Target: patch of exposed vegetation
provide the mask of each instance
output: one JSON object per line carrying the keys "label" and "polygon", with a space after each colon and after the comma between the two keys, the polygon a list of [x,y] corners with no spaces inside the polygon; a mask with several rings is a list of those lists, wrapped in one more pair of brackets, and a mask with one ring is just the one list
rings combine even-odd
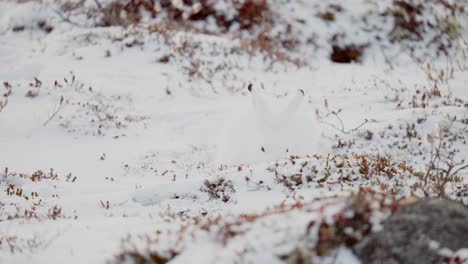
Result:
{"label": "patch of exposed vegetation", "polygon": [[234,186],[231,180],[226,180],[223,178],[219,178],[219,179],[212,181],[206,180],[203,182],[203,186],[201,187],[201,191],[204,192],[208,193],[210,199],[220,199],[224,202],[228,202],[231,198],[231,194],[235,192]]}
{"label": "patch of exposed vegetation", "polygon": [[38,249],[43,247],[43,242],[38,237],[28,238],[23,238],[16,236],[4,235],[0,234],[0,252],[3,251],[10,252],[8,253],[13,254],[30,253],[35,251]]}
{"label": "patch of exposed vegetation", "polygon": [[[351,247],[364,238],[387,217],[398,208],[400,203],[387,197],[363,189],[350,197],[329,197],[317,198],[308,202],[299,202],[291,204],[281,204],[257,213],[209,217],[197,216],[184,220],[179,230],[167,231],[158,230],[155,235],[148,234],[137,236],[129,236],[122,241],[122,250],[112,261],[116,263],[123,263],[127,261],[134,263],[166,263],[198,243],[213,244],[220,246],[224,250],[229,250],[230,244],[249,239],[252,234],[264,229],[275,233],[275,236],[255,237],[262,245],[271,244],[275,245],[268,253],[282,260],[287,261],[291,259],[297,247],[301,247],[317,260],[321,257],[330,255],[341,245]],[[243,250],[238,251],[238,259],[257,254],[255,249],[247,249],[257,244],[242,243]],[[288,223],[291,219],[295,219],[295,224],[304,228],[291,230]],[[171,238],[169,244],[167,238]]]}
{"label": "patch of exposed vegetation", "polygon": [[35,219],[39,220],[48,219],[55,220],[59,218],[73,218],[65,215],[59,203],[59,196],[55,194],[56,184],[63,181],[68,183],[72,183],[76,181],[77,177],[70,174],[63,176],[59,175],[53,168],[47,172],[40,170],[34,172],[30,174],[26,173],[19,173],[11,171],[6,167],[0,175],[0,189],[5,193],[5,197],[0,202],[0,221],[8,221],[18,219]]}

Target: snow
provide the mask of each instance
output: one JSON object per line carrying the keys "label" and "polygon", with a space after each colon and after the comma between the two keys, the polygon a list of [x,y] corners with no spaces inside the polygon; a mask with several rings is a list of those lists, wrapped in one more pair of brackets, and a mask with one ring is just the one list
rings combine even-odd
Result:
{"label": "snow", "polygon": [[[333,223],[338,215],[354,217],[353,211],[346,211],[350,198],[363,189],[387,195],[396,200],[437,195],[431,186],[422,186],[421,176],[414,172],[424,172],[430,157],[431,146],[426,136],[449,125],[457,160],[467,157],[467,67],[454,67],[453,76],[437,84],[443,96],[427,100],[427,107],[411,107],[413,97],[433,87],[434,81],[427,77],[428,72],[447,74],[447,60],[443,57],[430,57],[431,70],[412,60],[402,46],[389,46],[384,49],[393,64],[386,63],[378,43],[368,48],[361,63],[337,64],[329,61],[330,39],[335,32],[348,32],[346,40],[351,43],[373,43],[374,36],[357,29],[365,26],[361,18],[369,14],[371,22],[389,31],[391,22],[384,23],[372,12],[385,10],[393,1],[348,1],[333,24],[314,16],[327,8],[328,1],[277,1],[268,1],[282,15],[273,31],[283,35],[287,23],[293,24],[293,35],[299,38],[299,48],[287,54],[308,62],[302,68],[289,60],[278,60],[259,50],[249,51],[235,26],[222,34],[214,21],[198,22],[196,28],[206,28],[209,34],[198,31],[151,31],[151,16],[145,17],[140,26],[93,28],[94,20],[76,12],[68,22],[58,15],[58,1],[5,1],[0,3],[0,81],[12,86],[7,105],[0,113],[0,263],[118,263],[117,256],[128,249],[170,255],[173,263],[285,263],[283,258],[296,248],[315,248],[319,243],[320,223]],[[339,245],[324,256],[308,256],[322,263],[360,263],[349,247]],[[457,179],[448,183],[445,189],[447,197],[467,203],[468,173],[461,170]],[[385,206],[375,205],[371,213],[372,230],[377,231],[390,212]],[[235,16],[220,0],[215,6],[230,16]],[[385,157],[390,162],[380,171],[372,171]],[[54,29],[48,33],[37,25],[41,20]],[[315,33],[316,46],[303,44]],[[462,32],[466,33],[466,20],[461,20]],[[369,171],[363,172],[363,162],[370,164]],[[46,175],[40,181],[30,175]],[[255,93],[250,93],[247,88],[251,82]],[[456,253],[466,257],[466,248]],[[0,90],[2,94],[8,90],[4,83]],[[24,26],[23,30],[13,31],[16,26]],[[431,47],[419,52],[432,53]],[[87,1],[86,6],[94,6],[94,1]],[[256,32],[241,32],[248,37]]]}

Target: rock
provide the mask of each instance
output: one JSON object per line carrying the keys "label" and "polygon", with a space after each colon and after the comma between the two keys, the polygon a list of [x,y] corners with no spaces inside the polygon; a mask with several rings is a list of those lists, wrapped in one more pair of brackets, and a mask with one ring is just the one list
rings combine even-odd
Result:
{"label": "rock", "polygon": [[439,254],[439,250],[443,248],[447,248],[453,251],[463,248],[468,248],[468,208],[460,203],[448,200],[431,199],[433,200],[423,200],[401,208],[386,220],[383,226],[383,230],[373,234],[368,237],[355,246],[354,250],[363,263],[438,263],[442,262],[442,258]]}

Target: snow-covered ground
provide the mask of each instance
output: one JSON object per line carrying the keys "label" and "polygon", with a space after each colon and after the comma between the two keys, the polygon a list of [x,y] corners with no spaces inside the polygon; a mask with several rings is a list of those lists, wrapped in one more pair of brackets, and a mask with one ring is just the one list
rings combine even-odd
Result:
{"label": "snow-covered ground", "polygon": [[[282,37],[282,23],[293,23],[300,46],[287,54],[291,59],[281,59],[284,51],[273,56],[269,51],[253,48],[234,32],[204,34],[203,30],[155,29],[150,17],[131,27],[95,27],[92,19],[76,11],[70,17],[61,13],[59,1],[0,1],[0,90],[0,179],[0,263],[119,263],[146,257],[159,264],[167,260],[179,263],[293,263],[294,253],[304,248],[315,248],[315,254],[306,256],[324,263],[359,263],[345,242],[327,244],[323,234],[324,222],[330,225],[343,218],[360,223],[356,215],[364,209],[373,230],[352,226],[339,237],[355,232],[356,239],[378,228],[397,203],[415,198],[436,197],[441,194],[440,179],[426,176],[435,148],[441,148],[441,163],[453,161],[456,169],[463,166],[468,154],[468,72],[466,16],[457,21],[459,35],[451,41],[450,58],[435,55],[431,45],[416,46],[416,54],[410,54],[405,45],[376,42],[373,33],[364,34],[362,17],[374,10],[384,11],[393,1],[347,1],[331,23],[317,17],[328,8],[339,9],[332,1],[299,1],[292,3],[268,1],[281,16],[276,25]],[[347,42],[368,45],[360,63],[340,64],[328,60],[332,47],[327,44],[335,32],[348,32]],[[461,170],[442,186],[444,196],[468,204],[468,170]],[[390,32],[392,21],[379,21],[379,15],[367,15],[368,19]],[[217,28],[213,22],[196,21],[196,27]],[[302,101],[297,111],[288,111],[288,103]],[[85,1],[85,5],[95,6],[95,1]],[[307,36],[313,36],[313,44],[308,43]],[[251,82],[255,94],[247,89]]]}

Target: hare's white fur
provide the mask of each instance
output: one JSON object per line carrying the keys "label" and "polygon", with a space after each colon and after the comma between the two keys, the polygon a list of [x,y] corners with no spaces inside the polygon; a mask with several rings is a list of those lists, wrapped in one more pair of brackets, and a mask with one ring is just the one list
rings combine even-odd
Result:
{"label": "hare's white fur", "polygon": [[[217,158],[219,163],[228,164],[250,163],[260,161],[271,161],[285,158],[291,155],[315,154],[318,150],[317,145],[320,141],[320,132],[314,121],[313,110],[303,105],[304,93],[302,90],[297,90],[286,107],[281,107],[281,101],[274,102],[264,97],[259,89],[255,89],[249,84],[249,90],[251,97],[251,103],[240,107],[244,111],[238,112],[232,117],[227,119],[227,124],[220,143]],[[278,109],[283,109],[280,111],[275,111]]]}

